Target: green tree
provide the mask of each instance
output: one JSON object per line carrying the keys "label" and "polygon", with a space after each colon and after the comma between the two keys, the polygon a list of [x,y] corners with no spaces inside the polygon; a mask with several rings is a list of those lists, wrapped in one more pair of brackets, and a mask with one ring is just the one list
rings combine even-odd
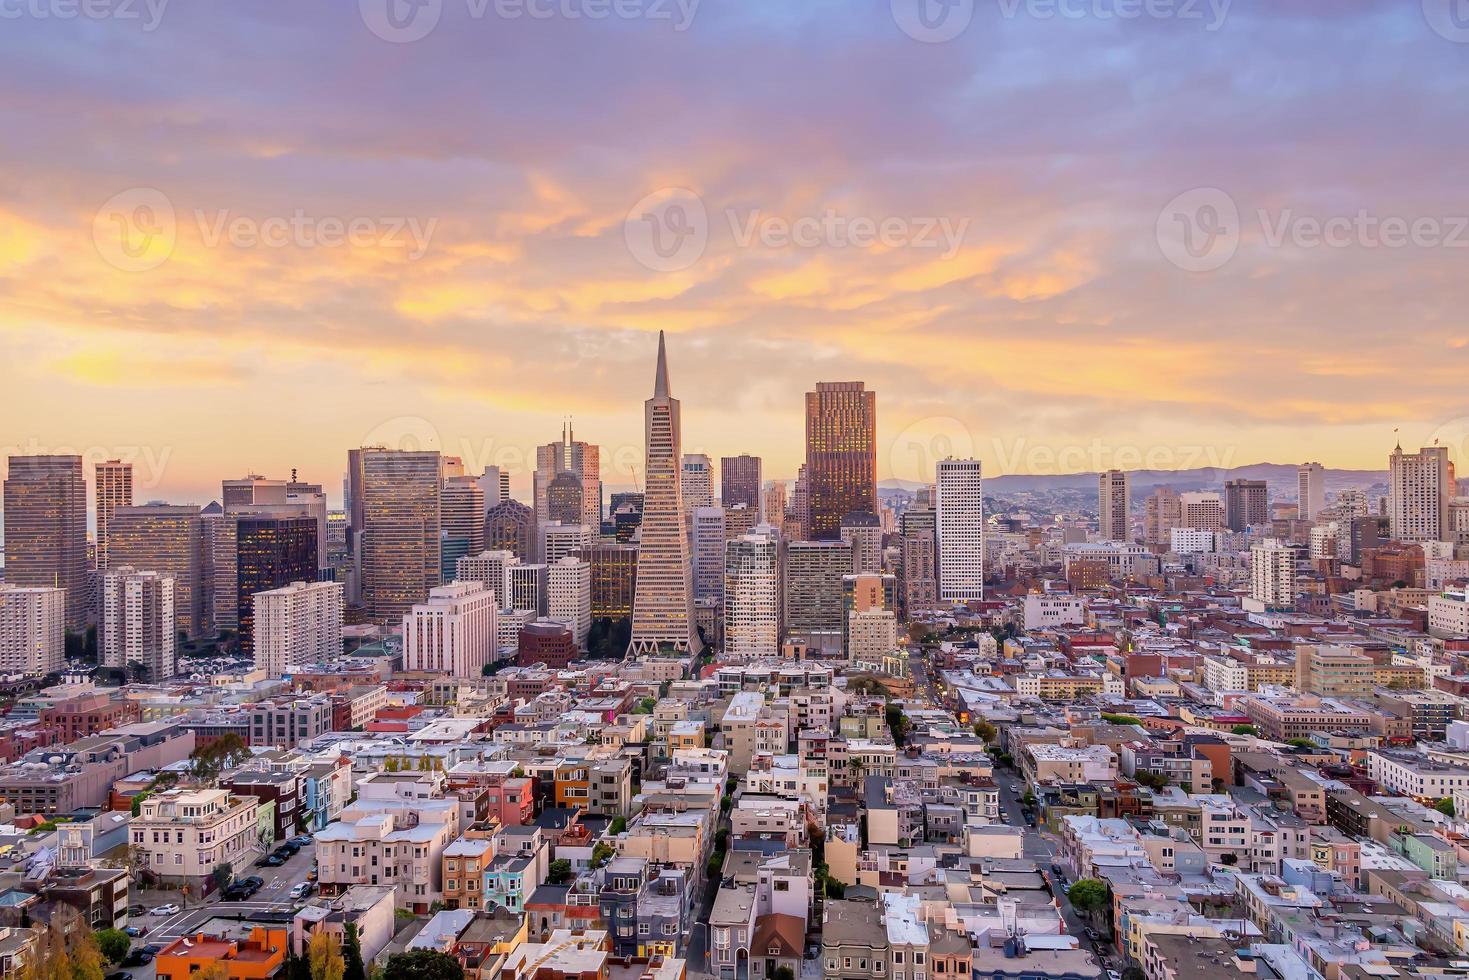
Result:
{"label": "green tree", "polygon": [[599,867],[604,864],[614,856],[615,852],[611,846],[604,842],[599,841],[593,848],[592,859],[592,866]]}
{"label": "green tree", "polygon": [[1309,739],[1297,737],[1287,740],[1286,744],[1296,748],[1307,749],[1311,749],[1316,747],[1315,743]]}
{"label": "green tree", "polygon": [[128,954],[131,943],[130,937],[121,929],[110,928],[99,930],[94,934],[99,950],[106,959],[114,963],[120,963]]}
{"label": "green tree", "polygon": [[1128,966],[1122,972],[1122,980],[1147,980],[1146,974],[1140,967],[1134,966]]}
{"label": "green tree", "polygon": [[621,815],[613,819],[609,827],[608,833],[615,836],[621,834],[626,831],[627,825],[627,819]]}
{"label": "green tree", "polygon": [[1232,729],[1232,734],[1243,736],[1256,736],[1260,732],[1256,726],[1249,724],[1235,725]]}
{"label": "green tree", "polygon": [[991,724],[987,722],[980,722],[974,725],[974,732],[976,736],[986,743],[993,743],[998,734],[997,729]]}
{"label": "green tree", "polygon": [[383,975],[383,980],[463,980],[464,975],[462,967],[454,957],[434,950],[415,950],[407,952],[394,954],[388,958]]}
{"label": "green tree", "polygon": [[360,936],[356,924],[348,922],[344,928],[344,944],[343,953],[345,964],[343,980],[367,980],[365,967],[361,951]]}
{"label": "green tree", "polygon": [[1447,816],[1451,818],[1455,816],[1455,805],[1451,797],[1446,797],[1437,801],[1435,805],[1435,809]]}
{"label": "green tree", "polygon": [[773,980],[796,980],[795,974],[791,967],[787,966],[780,966],[775,971],[773,975]]}
{"label": "green tree", "polygon": [[573,873],[571,862],[566,859],[557,859],[550,862],[548,869],[548,883],[555,885],[563,884],[571,880]]}
{"label": "green tree", "polygon": [[1092,916],[1106,908],[1109,903],[1107,884],[1093,878],[1081,878],[1070,885],[1066,896],[1077,911],[1088,916]]}
{"label": "green tree", "polygon": [[211,877],[218,891],[222,891],[230,886],[234,878],[233,865],[229,862],[221,862],[214,867],[211,873]]}

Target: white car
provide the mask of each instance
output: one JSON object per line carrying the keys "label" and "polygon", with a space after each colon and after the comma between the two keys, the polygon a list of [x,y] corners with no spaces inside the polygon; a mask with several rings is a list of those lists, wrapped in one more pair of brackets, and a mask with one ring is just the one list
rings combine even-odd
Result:
{"label": "white car", "polygon": [[292,899],[299,899],[304,898],[311,893],[313,886],[311,882],[301,882],[292,887],[289,894]]}
{"label": "white car", "polygon": [[150,915],[163,916],[177,914],[180,910],[180,906],[172,903],[161,905],[150,910]]}

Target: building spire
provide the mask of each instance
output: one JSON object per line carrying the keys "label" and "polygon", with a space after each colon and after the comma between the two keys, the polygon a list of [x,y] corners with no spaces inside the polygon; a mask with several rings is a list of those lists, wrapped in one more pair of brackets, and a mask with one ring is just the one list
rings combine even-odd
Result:
{"label": "building spire", "polygon": [[653,397],[670,397],[664,332],[660,329],[654,390]]}

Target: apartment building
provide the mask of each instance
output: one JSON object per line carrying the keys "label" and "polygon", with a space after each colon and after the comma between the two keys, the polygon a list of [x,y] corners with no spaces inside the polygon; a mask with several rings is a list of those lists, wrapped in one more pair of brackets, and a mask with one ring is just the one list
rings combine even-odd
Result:
{"label": "apartment building", "polygon": [[130,836],[138,864],[163,879],[189,885],[202,894],[214,869],[223,862],[244,869],[262,850],[262,829],[259,817],[260,800],[252,796],[236,795],[224,789],[173,789],[143,798],[139,813],[130,823]]}

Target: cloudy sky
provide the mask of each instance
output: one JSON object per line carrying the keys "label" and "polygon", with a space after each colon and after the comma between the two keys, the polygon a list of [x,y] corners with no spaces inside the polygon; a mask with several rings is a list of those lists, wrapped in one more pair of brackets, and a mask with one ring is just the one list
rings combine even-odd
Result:
{"label": "cloudy sky", "polygon": [[579,437],[603,444],[610,484],[640,465],[642,402],[651,389],[656,330],[666,330],[688,451],[762,454],[768,476],[792,476],[802,453],[802,393],[819,380],[863,380],[878,391],[881,476],[922,479],[938,454],[978,455],[992,474],[1316,460],[1338,467],[1381,467],[1399,428],[1405,445],[1469,435],[1469,152],[1469,13],[1441,0],[756,0],[0,0],[0,400],[4,449],[135,457],[140,496],[206,501],[224,476],[299,473],[339,491],[346,448],[368,442],[434,445],[476,467],[495,462],[515,469],[571,415]]}

